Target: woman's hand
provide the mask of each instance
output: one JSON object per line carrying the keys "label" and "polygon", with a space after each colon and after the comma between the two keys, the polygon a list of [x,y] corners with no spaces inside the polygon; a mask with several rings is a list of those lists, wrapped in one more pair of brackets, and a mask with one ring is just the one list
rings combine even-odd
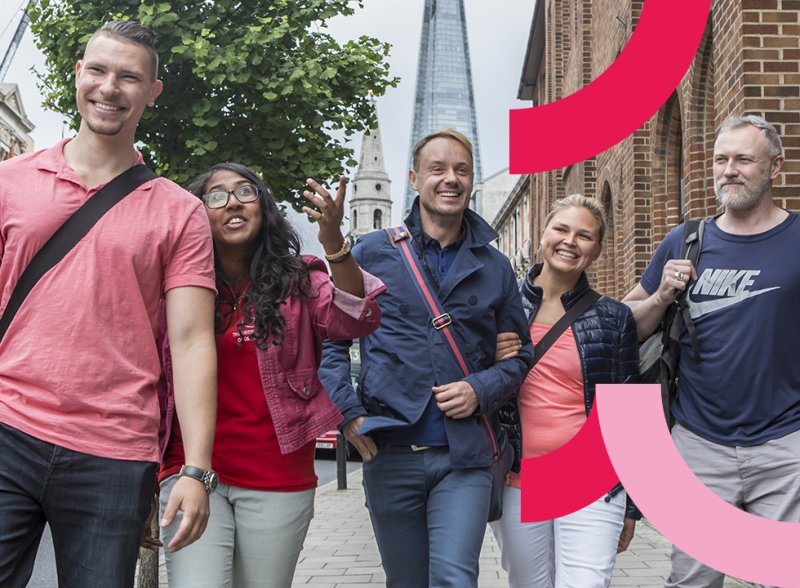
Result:
{"label": "woman's hand", "polygon": [[515,357],[518,354],[522,347],[521,341],[519,335],[515,332],[502,332],[497,335],[495,362],[497,362]]}
{"label": "woman's hand", "polygon": [[630,543],[634,536],[636,520],[626,517],[624,517],[623,526],[618,542],[617,553],[621,553],[628,549]]}
{"label": "woman's hand", "polygon": [[341,230],[341,225],[344,215],[344,204],[346,189],[346,180],[345,176],[340,176],[336,196],[332,197],[327,189],[323,187],[311,178],[307,179],[306,183],[313,192],[308,190],[303,192],[304,197],[319,210],[304,205],[302,209],[306,214],[317,222],[319,226],[318,238],[327,255],[332,255],[340,250],[344,241]]}

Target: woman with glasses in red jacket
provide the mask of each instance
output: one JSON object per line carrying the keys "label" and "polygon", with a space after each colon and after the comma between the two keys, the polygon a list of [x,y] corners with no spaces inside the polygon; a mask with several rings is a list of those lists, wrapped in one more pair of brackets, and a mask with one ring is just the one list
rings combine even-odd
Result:
{"label": "woman with glasses in red jacket", "polygon": [[[359,268],[341,231],[346,180],[341,177],[335,197],[311,179],[304,194],[311,204],[303,210],[319,224],[319,239],[330,264],[330,276],[321,259],[299,255],[300,240],[278,207],[268,186],[253,172],[240,164],[221,162],[192,182],[187,188],[204,201],[212,232],[218,293],[215,310],[218,369],[218,409],[212,463],[219,482],[210,494],[210,515],[206,531],[197,542],[177,552],[165,551],[170,587],[289,587],[312,515],[317,478],[314,471],[315,437],[337,426],[341,417],[316,376],[323,339],[358,339],[378,327],[380,313],[375,297],[385,289],[380,281]],[[164,340],[166,446],[160,473],[163,538],[167,545],[179,531],[180,513],[165,512],[169,491],[185,465],[180,430],[172,413],[170,397],[171,378],[168,345]]]}

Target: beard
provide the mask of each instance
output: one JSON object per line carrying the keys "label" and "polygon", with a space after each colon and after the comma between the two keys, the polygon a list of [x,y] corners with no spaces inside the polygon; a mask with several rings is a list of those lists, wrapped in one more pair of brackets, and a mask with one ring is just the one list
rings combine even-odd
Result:
{"label": "beard", "polygon": [[753,210],[759,203],[764,193],[767,192],[770,184],[769,169],[760,177],[752,180],[728,181],[722,183],[715,180],[714,184],[716,197],[717,201],[727,209],[737,211],[744,211]]}
{"label": "beard", "polygon": [[123,129],[123,122],[115,123],[102,123],[98,124],[88,119],[84,119],[89,129],[94,133],[99,135],[112,136],[117,134]]}

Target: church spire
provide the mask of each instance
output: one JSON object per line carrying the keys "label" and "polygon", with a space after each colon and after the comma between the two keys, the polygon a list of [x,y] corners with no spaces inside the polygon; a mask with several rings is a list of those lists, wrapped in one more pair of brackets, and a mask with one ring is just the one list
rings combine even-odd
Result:
{"label": "church spire", "polygon": [[356,238],[373,231],[390,227],[392,202],[390,192],[390,180],[385,168],[380,131],[376,113],[376,121],[375,128],[368,131],[363,136],[358,168],[354,176],[350,202],[350,215],[351,235]]}

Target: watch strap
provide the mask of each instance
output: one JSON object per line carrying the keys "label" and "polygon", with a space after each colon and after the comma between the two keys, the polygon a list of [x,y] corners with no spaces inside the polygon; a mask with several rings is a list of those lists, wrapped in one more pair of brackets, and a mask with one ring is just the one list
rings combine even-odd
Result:
{"label": "watch strap", "polygon": [[192,478],[202,483],[209,494],[216,488],[216,474],[212,471],[189,465],[183,465],[179,473],[179,476],[184,476]]}

